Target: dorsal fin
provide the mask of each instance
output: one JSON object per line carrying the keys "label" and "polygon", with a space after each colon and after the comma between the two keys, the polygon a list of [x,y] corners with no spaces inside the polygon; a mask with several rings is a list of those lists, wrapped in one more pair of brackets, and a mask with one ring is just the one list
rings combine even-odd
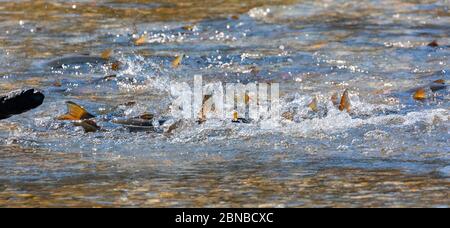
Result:
{"label": "dorsal fin", "polygon": [[245,102],[245,105],[249,105],[250,101],[251,101],[251,97],[246,93],[244,98]]}
{"label": "dorsal fin", "polygon": [[341,98],[340,104],[339,106],[339,110],[342,111],[346,110],[347,112],[351,112],[350,111],[351,106],[348,93],[348,89],[346,89],[343,94]]}
{"label": "dorsal fin", "polygon": [[110,59],[113,53],[113,50],[111,49],[107,49],[103,51],[100,56],[102,59],[106,60]]}
{"label": "dorsal fin", "polygon": [[96,117],[95,116],[86,111],[84,108],[77,104],[73,102],[69,101],[67,104],[68,113],[62,116],[58,117],[58,120],[83,120],[88,119]]}
{"label": "dorsal fin", "polygon": [[111,68],[113,71],[117,71],[120,70],[122,63],[120,61],[116,61],[111,64]]}
{"label": "dorsal fin", "polygon": [[318,110],[318,104],[317,97],[315,97],[308,105],[308,106],[312,111],[317,112]]}
{"label": "dorsal fin", "polygon": [[181,55],[176,56],[176,57],[172,62],[173,69],[174,68],[176,68],[181,65],[181,63],[183,59],[184,55],[183,54]]}
{"label": "dorsal fin", "polygon": [[433,47],[439,47],[439,43],[435,40],[431,42],[426,46]]}
{"label": "dorsal fin", "polygon": [[416,90],[413,96],[414,99],[417,100],[425,100],[426,98],[426,90],[424,88],[420,88]]}
{"label": "dorsal fin", "polygon": [[196,29],[196,25],[194,24],[190,25],[186,25],[181,28],[185,30],[188,31],[194,31]]}
{"label": "dorsal fin", "polygon": [[134,44],[137,46],[143,45],[143,44],[147,43],[148,37],[148,35],[146,34],[144,34],[138,38],[134,40]]}
{"label": "dorsal fin", "polygon": [[238,113],[239,112],[235,111],[233,113],[233,120],[234,122],[238,121],[239,118]]}

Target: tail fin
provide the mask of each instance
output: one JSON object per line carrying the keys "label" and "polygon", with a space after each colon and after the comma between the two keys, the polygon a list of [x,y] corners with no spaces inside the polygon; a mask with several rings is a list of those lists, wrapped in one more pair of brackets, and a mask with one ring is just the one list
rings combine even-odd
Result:
{"label": "tail fin", "polygon": [[15,115],[21,114],[28,111],[36,108],[40,106],[43,102],[45,97],[43,93],[34,89],[29,89],[25,90],[20,90],[11,92],[5,95],[0,97],[0,119],[5,119]]}
{"label": "tail fin", "polygon": [[346,90],[345,90],[342,96],[339,107],[339,110],[342,111],[347,110],[345,111],[350,112],[351,106],[350,102],[348,89]]}
{"label": "tail fin", "polygon": [[84,108],[77,104],[69,101],[70,102],[67,102],[68,113],[59,117],[58,116],[58,120],[83,120],[88,119],[96,117],[95,116],[86,111]]}

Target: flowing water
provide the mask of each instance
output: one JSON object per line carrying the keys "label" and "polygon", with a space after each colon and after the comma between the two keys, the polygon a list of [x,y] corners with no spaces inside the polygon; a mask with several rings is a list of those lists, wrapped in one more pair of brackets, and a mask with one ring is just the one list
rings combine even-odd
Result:
{"label": "flowing water", "polygon": [[[446,0],[431,1],[367,0],[358,1],[232,0],[221,1],[171,0],[146,1],[102,0],[93,2],[81,0],[36,1],[0,1],[0,91],[5,93],[14,89],[32,87],[42,90],[46,96],[44,104],[35,110],[0,122],[0,207],[48,207],[71,206],[96,207],[126,206],[173,207],[450,207],[449,87],[437,92],[431,100],[415,101],[408,90],[441,79],[450,80],[450,2]],[[169,135],[153,132],[133,132],[107,121],[97,121],[103,130],[95,133],[85,133],[81,128],[55,118],[66,112],[65,102],[72,101],[81,104],[94,114],[105,117],[112,115],[131,117],[147,112],[160,116],[168,116],[171,102],[170,85],[181,82],[192,83],[195,74],[202,74],[205,82],[279,82],[282,112],[296,110],[292,121],[284,120],[279,124],[260,122],[241,124],[210,120],[201,125],[187,121]],[[52,68],[46,63],[58,57],[77,54],[98,55],[107,49],[114,49],[113,57],[122,63],[118,72],[108,66],[84,64]],[[352,107],[351,113],[341,112],[331,104],[328,98],[349,88]],[[313,115],[306,105],[316,96],[320,106],[328,109],[326,115]],[[171,67],[174,56],[186,54],[180,68]],[[137,46],[133,41],[147,33],[145,42]],[[426,46],[434,39],[440,44],[439,48]],[[112,74],[118,76],[107,81],[101,78]],[[132,101],[137,105],[120,105]]]}

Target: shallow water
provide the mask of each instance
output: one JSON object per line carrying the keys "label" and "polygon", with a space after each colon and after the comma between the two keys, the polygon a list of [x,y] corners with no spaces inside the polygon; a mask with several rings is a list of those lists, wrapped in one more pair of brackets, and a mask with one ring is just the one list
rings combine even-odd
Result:
{"label": "shallow water", "polygon": [[[450,207],[449,88],[439,91],[434,99],[421,102],[413,100],[408,90],[441,79],[449,80],[450,48],[450,4],[447,0],[435,1],[281,1],[212,1],[207,5],[199,1],[70,1],[42,1],[0,1],[0,91],[5,92],[22,87],[34,87],[45,91],[46,99],[44,105],[33,111],[0,122],[0,207],[20,206],[88,206],[223,207],[299,207],[314,206],[355,207],[359,206],[380,207]],[[54,120],[66,111],[65,102],[70,100],[82,104],[90,111],[105,118],[112,115],[133,117],[147,111],[160,116],[168,115],[170,102],[169,85],[178,82],[192,83],[194,74],[201,74],[206,82],[279,82],[283,111],[299,110],[293,121],[284,121],[279,125],[262,122],[238,125],[223,121],[208,121],[202,125],[186,122],[171,135],[139,132],[134,133],[108,122],[97,123],[106,131],[87,133],[70,123]],[[116,72],[107,67],[86,64],[55,69],[46,66],[46,62],[61,56],[86,53],[97,55],[106,49],[114,49],[114,58],[125,64]],[[339,111],[329,103],[329,97],[336,92],[342,93],[347,87],[350,92],[352,114]],[[329,109],[326,116],[314,116],[308,110],[307,105],[315,95],[319,98],[319,106]],[[172,68],[171,61],[179,54],[187,55],[180,68]],[[132,40],[146,33],[149,37],[144,45],[136,46]],[[101,78],[115,73],[118,77],[107,82]],[[441,47],[433,48],[426,45],[436,39]],[[134,100],[137,106],[116,106]],[[195,24],[193,31],[182,29]]]}

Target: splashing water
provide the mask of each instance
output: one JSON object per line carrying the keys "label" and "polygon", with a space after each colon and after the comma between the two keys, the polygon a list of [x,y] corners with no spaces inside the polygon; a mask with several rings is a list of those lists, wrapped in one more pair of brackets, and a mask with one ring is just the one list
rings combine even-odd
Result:
{"label": "splashing water", "polygon": [[[423,206],[448,207],[450,151],[449,142],[449,87],[437,92],[434,99],[415,101],[408,90],[442,79],[449,81],[450,45],[450,17],[447,0],[418,3],[399,1],[273,1],[271,5],[263,1],[243,1],[242,5],[231,1],[220,1],[204,6],[193,1],[190,8],[170,0],[149,4],[115,1],[99,1],[90,4],[84,1],[32,2],[13,1],[0,3],[0,55],[1,77],[0,90],[4,92],[23,87],[37,87],[45,92],[47,101],[38,109],[0,122],[0,206],[250,206],[273,207],[306,206]],[[209,120],[200,125],[193,121],[183,121],[171,135],[152,132],[132,132],[109,121],[115,117],[134,117],[149,111],[159,117],[173,117],[171,85],[184,82],[192,85],[194,75],[203,75],[205,83],[218,82],[225,83],[280,82],[281,112],[293,112],[292,120],[283,120],[278,124],[266,120],[239,125],[227,120]],[[114,49],[114,59],[122,63],[118,71],[114,71],[108,65],[82,64],[53,69],[45,65],[49,60],[67,55],[98,55],[107,49]],[[88,133],[70,123],[56,120],[65,110],[65,101],[77,102],[96,115],[103,131]],[[332,104],[330,97],[336,93],[341,94],[346,88],[350,91],[351,113],[341,112]],[[307,106],[316,97],[320,112],[315,113]],[[175,56],[186,55],[179,67],[171,67]],[[148,38],[142,45],[134,45],[133,40],[144,35]],[[427,47],[432,40],[438,40],[439,47]],[[41,13],[52,16],[41,19]],[[114,74],[109,81],[103,79]],[[123,105],[131,101],[136,105]]]}

